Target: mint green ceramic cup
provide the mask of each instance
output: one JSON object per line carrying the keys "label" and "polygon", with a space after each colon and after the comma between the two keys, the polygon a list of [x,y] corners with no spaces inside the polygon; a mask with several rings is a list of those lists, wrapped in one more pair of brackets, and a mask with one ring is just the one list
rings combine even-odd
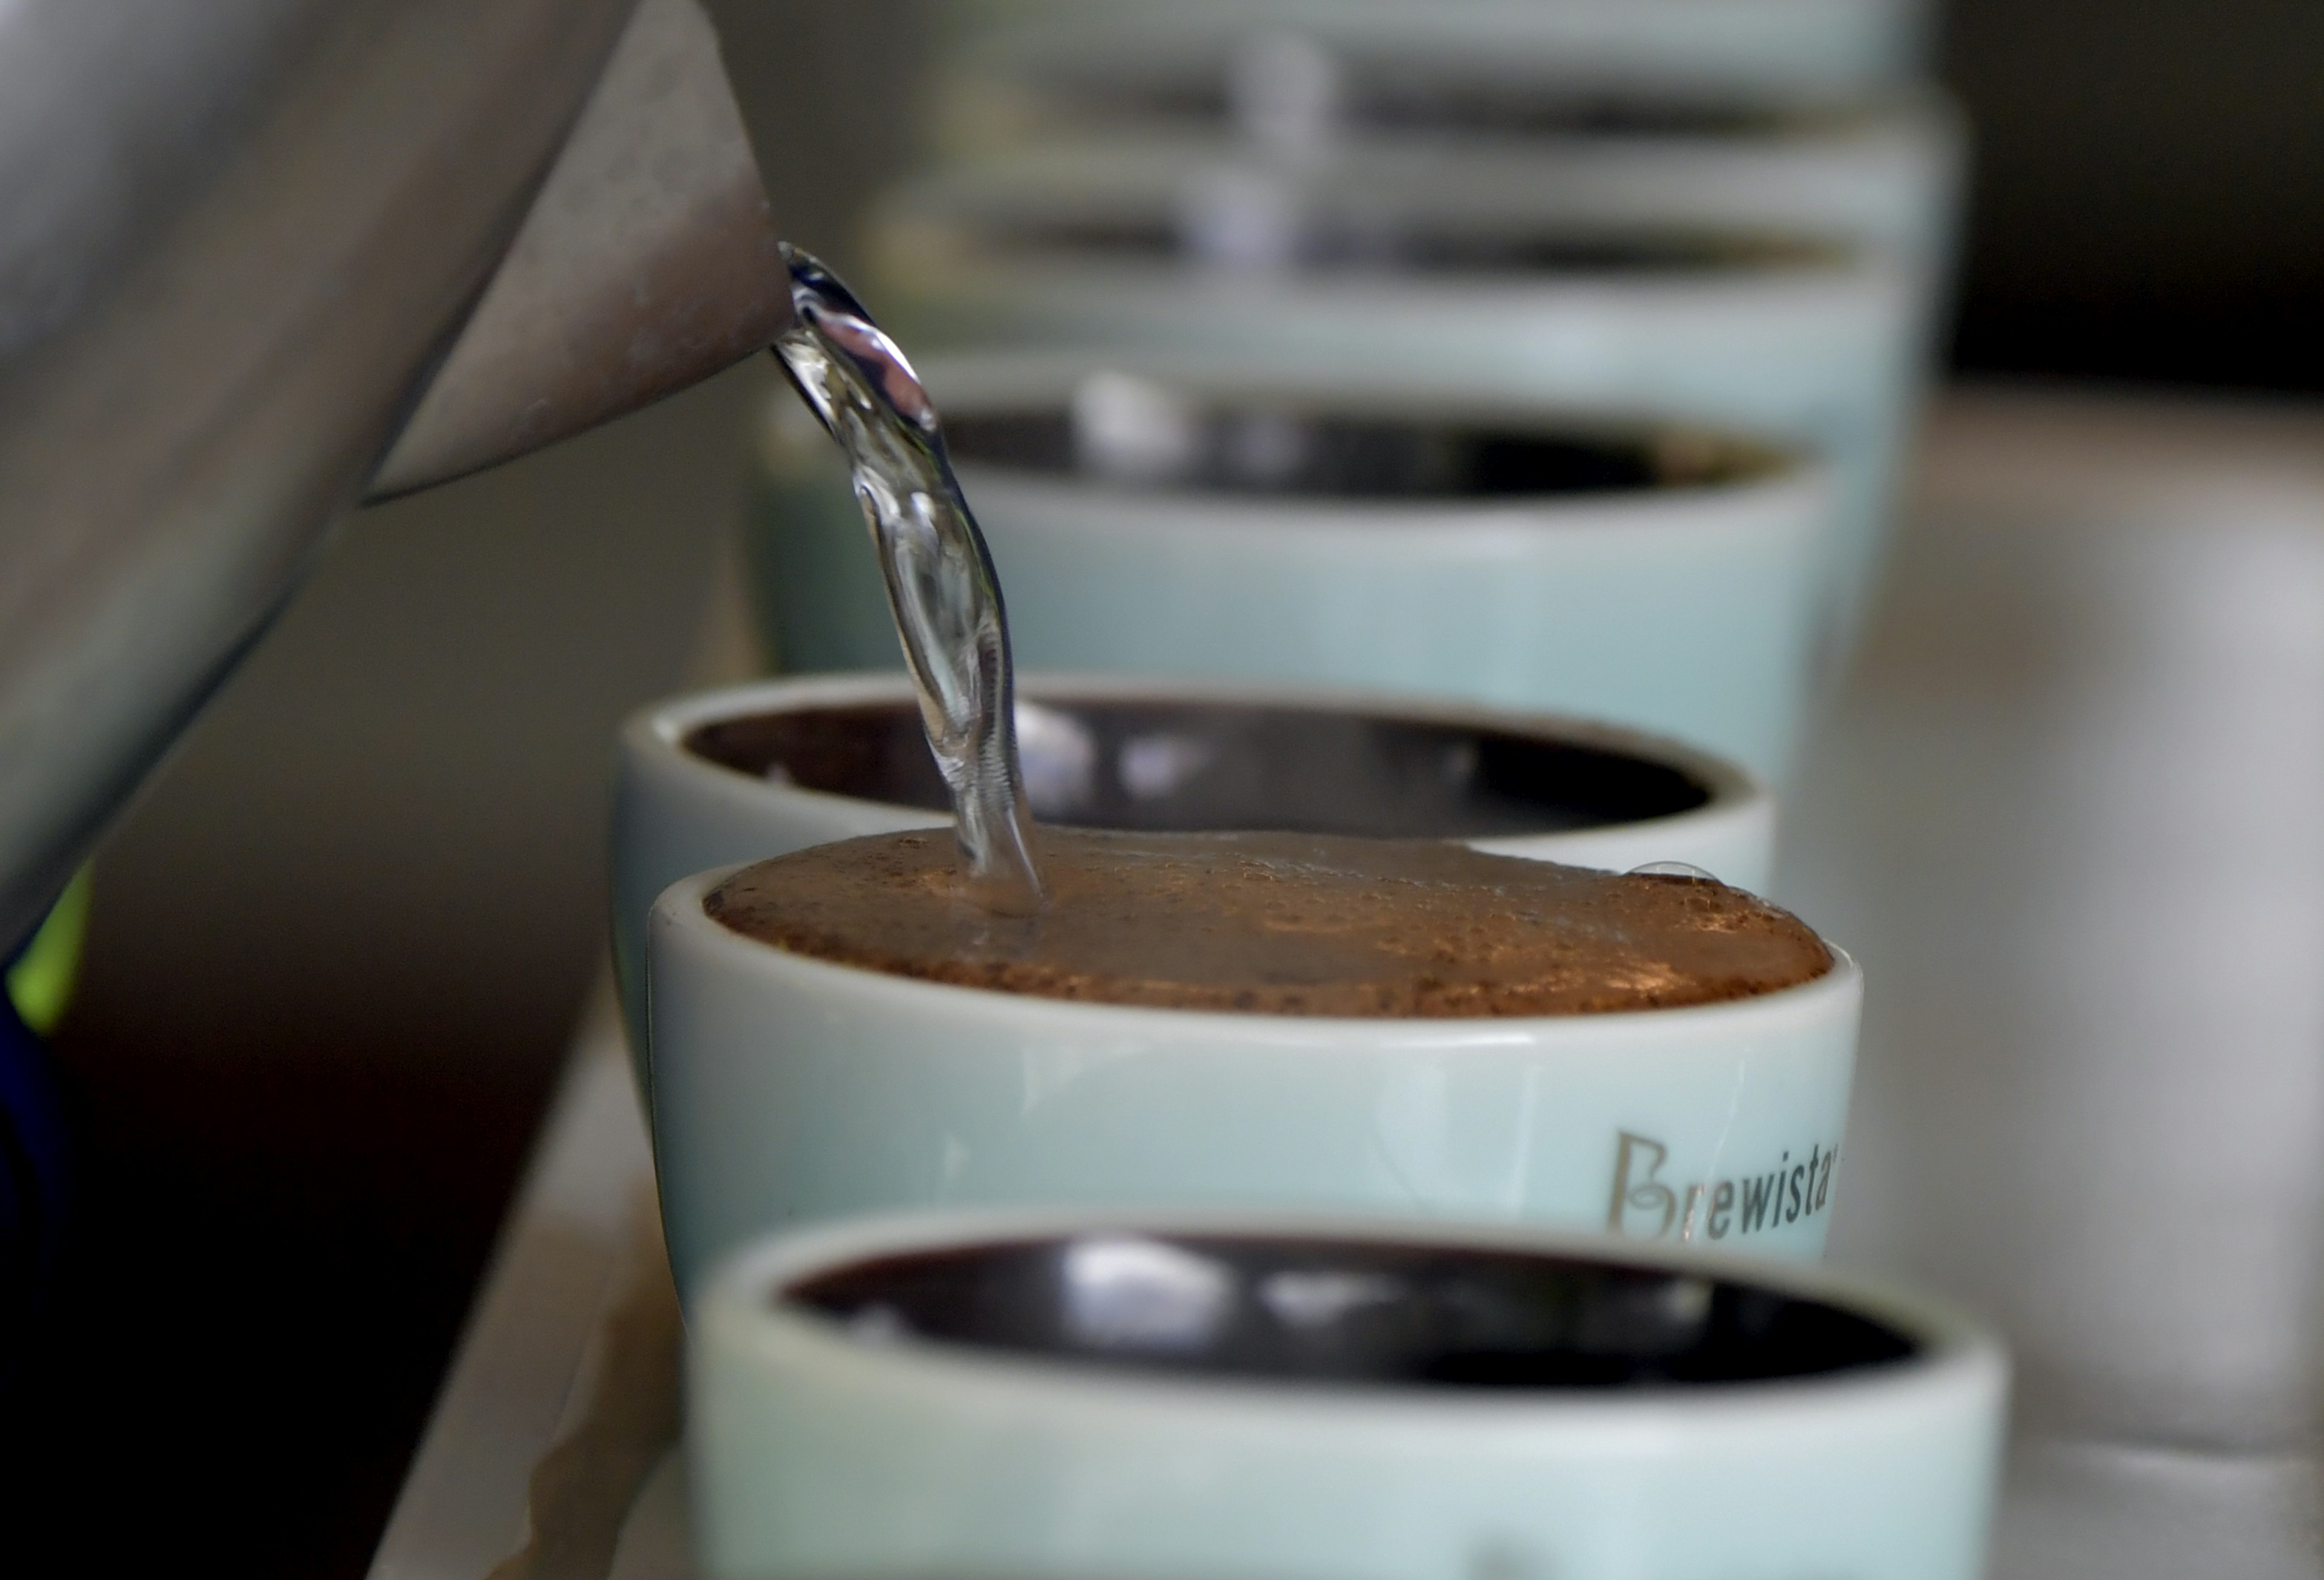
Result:
{"label": "mint green ceramic cup", "polygon": [[[1751,438],[1508,395],[1416,396],[1384,392],[1374,380],[1142,354],[1062,354],[933,358],[921,370],[943,407],[957,471],[992,548],[1019,663],[1033,668],[1330,684],[1593,718],[1695,743],[1779,784],[1804,730],[1816,683],[1834,496],[1825,467]],[[779,403],[764,432],[761,487],[750,537],[761,610],[783,668],[798,672],[898,666],[892,617],[861,519],[819,433],[805,432]]]}
{"label": "mint green ceramic cup", "polygon": [[700,1557],[709,1580],[837,1574],[881,1580],[950,1573],[1063,1580],[1088,1575],[1478,1580],[1480,1576],[1974,1580],[1980,1573],[1997,1457],[2006,1368],[1992,1340],[1955,1313],[1883,1287],[1795,1268],[1465,1225],[1150,1213],[915,1216],[869,1219],[752,1246],[726,1265],[696,1309],[689,1363],[688,1449]]}
{"label": "mint green ceramic cup", "polygon": [[968,1205],[1197,1205],[1361,1210],[1386,1215],[1512,1220],[1812,1260],[1831,1222],[1863,988],[1857,967],[1839,950],[1822,976],[1775,993],[1693,1006],[1560,1016],[1406,1020],[1215,1013],[1060,1000],[913,979],[791,954],[727,930],[702,907],[723,871],[678,882],[657,901],[648,923],[650,1105],[664,1226],[680,1293],[691,1298],[709,1267],[747,1241],[776,1229],[888,1208]]}
{"label": "mint green ceramic cup", "polygon": [[1918,405],[1929,317],[1928,270],[1921,261],[1832,232],[1759,222],[1639,221],[1604,203],[1471,205],[1452,179],[1367,179],[1358,191],[1296,168],[1081,209],[999,203],[968,178],[939,177],[897,194],[874,228],[866,299],[914,346],[1058,345],[1201,354],[1285,377],[1331,375],[1447,402],[1484,392],[1757,431],[1805,446],[1835,468],[1840,508],[1824,547],[1829,651],[1836,661],[1849,649],[1883,561],[1901,463]]}
{"label": "mint green ceramic cup", "polygon": [[[1461,839],[1489,851],[1618,871],[1661,860],[1685,863],[1751,892],[1765,892],[1774,859],[1777,806],[1765,785],[1737,766],[1680,743],[1578,720],[1399,699],[1342,689],[1031,673],[1018,675],[1019,736],[1037,816],[1051,822],[1116,827],[1244,829],[1294,827],[1323,831]],[[632,716],[618,739],[611,857],[615,971],[634,1051],[645,1048],[645,921],[656,896],[687,875],[859,835],[945,824],[948,795],[923,744],[916,699],[902,673],[825,675],[753,683],[666,700]]]}

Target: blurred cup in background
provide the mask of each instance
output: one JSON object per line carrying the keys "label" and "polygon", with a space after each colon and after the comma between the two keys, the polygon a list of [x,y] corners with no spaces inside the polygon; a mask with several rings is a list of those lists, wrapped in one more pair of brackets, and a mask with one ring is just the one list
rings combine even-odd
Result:
{"label": "blurred cup in background", "polygon": [[1634,225],[1775,226],[1892,250],[1916,269],[1932,302],[1940,298],[1958,239],[1966,140],[1958,114],[1934,91],[1918,91],[1861,104],[1788,107],[1654,106],[1512,102],[1506,118],[1452,115],[1474,106],[1462,98],[1415,120],[1339,128],[1316,144],[1284,149],[1205,118],[1072,125],[948,162],[944,179],[982,192],[985,203],[1037,212],[1043,204],[1092,216],[1114,209],[1132,219],[1159,194],[1280,173],[1356,202],[1367,189],[1428,188],[1452,211],[1561,213]]}
{"label": "blurred cup in background", "polygon": [[[1225,359],[992,354],[931,361],[921,370],[945,412],[950,452],[989,541],[1007,601],[1016,655],[1027,666],[1329,684],[1580,715],[1675,737],[1780,782],[1798,745],[1815,684],[1821,590],[1831,561],[1832,494],[1824,468],[1781,447],[1720,432],[1487,390],[1430,395],[1389,389],[1360,373],[1267,370]],[[820,432],[783,400],[763,433],[763,491],[748,528],[761,607],[783,667],[803,672],[898,665],[892,619],[855,503],[835,474]]]}
{"label": "blurred cup in background", "polygon": [[1108,0],[957,0],[944,11],[948,32],[937,87],[949,142],[1019,136],[1029,121],[1114,115],[1148,119],[1204,110],[1231,97],[1247,118],[1341,108],[1360,116],[1409,103],[1450,78],[1471,103],[1554,87],[1598,101],[1798,103],[1859,96],[1911,79],[1924,65],[1930,19],[1927,0],[1560,0],[1555,4],[1513,5],[1497,0],[1172,0],[1167,6]]}
{"label": "blurred cup in background", "polygon": [[1824,545],[1816,637],[1820,669],[1833,672],[1849,648],[1884,550],[1895,473],[1918,400],[1923,291],[1912,269],[1884,251],[1763,224],[1637,223],[1566,207],[1462,205],[1455,182],[1375,180],[1355,194],[1284,172],[1248,173],[1177,191],[1115,196],[1084,212],[1061,195],[1012,194],[1004,203],[973,179],[936,178],[898,192],[874,225],[870,301],[915,345],[1062,345],[1109,353],[1199,354],[1206,365],[1284,383],[1320,380],[1418,411],[1496,398],[1763,434],[1803,446],[1833,466],[1838,508]]}

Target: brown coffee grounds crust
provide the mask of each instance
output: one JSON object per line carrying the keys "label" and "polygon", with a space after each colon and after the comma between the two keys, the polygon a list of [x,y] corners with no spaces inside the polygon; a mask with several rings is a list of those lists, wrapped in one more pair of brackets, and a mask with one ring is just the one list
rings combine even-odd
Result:
{"label": "brown coffee grounds crust", "polygon": [[1832,958],[1815,934],[1791,914],[1716,881],[1658,875],[1625,876],[1477,852],[1457,843],[1287,834],[1107,833],[1044,828],[1039,839],[1047,906],[1036,920],[998,918],[963,901],[953,838],[944,831],[880,835],[809,849],[736,872],[704,899],[706,914],[733,932],[791,952],[878,971],[967,987],[1115,1005],[1316,1016],[1434,1018],[1583,1015],[1723,1002],[1775,991],[1821,977]]}

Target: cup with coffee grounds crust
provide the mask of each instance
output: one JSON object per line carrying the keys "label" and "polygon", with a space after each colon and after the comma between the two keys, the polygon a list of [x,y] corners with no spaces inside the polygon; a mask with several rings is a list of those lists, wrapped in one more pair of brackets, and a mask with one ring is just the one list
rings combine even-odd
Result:
{"label": "cup with coffee grounds crust", "polygon": [[991,917],[959,901],[952,840],[935,831],[872,836],[681,881],[660,896],[649,921],[650,1085],[665,1225],[682,1293],[720,1256],[766,1231],[883,1208],[964,1204],[1185,1204],[1317,1208],[1513,1220],[1812,1260],[1831,1221],[1862,988],[1855,965],[1788,914],[1698,875],[1615,875],[1487,854],[1451,843],[1304,835],[1107,833],[1044,829],[1047,909],[1036,919]]}

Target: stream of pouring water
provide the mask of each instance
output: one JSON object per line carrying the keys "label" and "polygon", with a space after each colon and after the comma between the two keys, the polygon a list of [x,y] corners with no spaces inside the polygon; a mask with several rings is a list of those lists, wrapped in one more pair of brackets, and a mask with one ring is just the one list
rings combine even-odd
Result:
{"label": "stream of pouring water", "polygon": [[916,684],[927,738],[953,796],[959,844],[974,904],[1003,914],[1030,914],[1039,906],[1041,894],[1014,727],[1012,670],[1004,607],[989,551],[949,464],[937,413],[905,356],[841,281],[810,254],[785,245],[796,322],[771,347],[794,385],[849,457],[856,496],[875,540],[892,611]]}

